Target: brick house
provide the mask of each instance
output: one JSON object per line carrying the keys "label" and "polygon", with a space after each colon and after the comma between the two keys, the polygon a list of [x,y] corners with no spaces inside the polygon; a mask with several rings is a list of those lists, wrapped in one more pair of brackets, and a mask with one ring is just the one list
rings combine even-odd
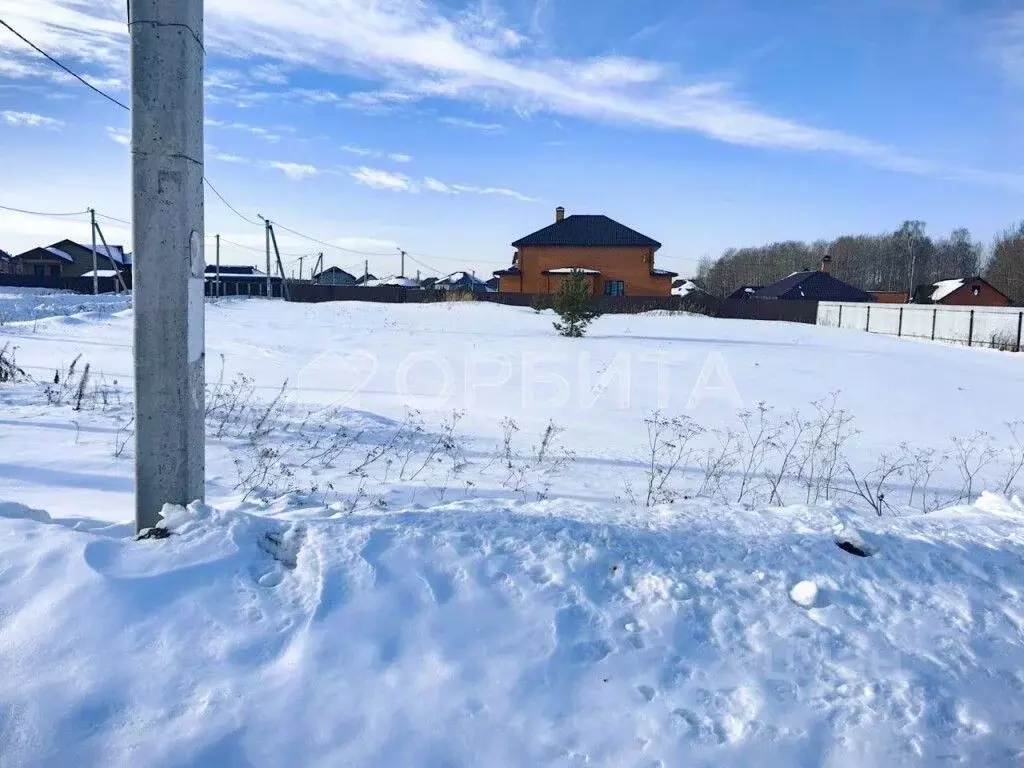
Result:
{"label": "brick house", "polygon": [[1005,307],[1010,305],[1010,299],[980,276],[945,280],[932,284],[918,286],[914,294],[913,303],[924,304],[936,304],[956,306],[978,306]]}
{"label": "brick house", "polygon": [[499,281],[498,292],[537,294],[557,293],[565,280],[575,271],[582,272],[593,295],[669,296],[677,273],[654,268],[654,254],[661,247],[660,243],[603,215],[566,215],[563,207],[556,208],[555,223],[511,243],[517,249],[512,267],[494,272]]}

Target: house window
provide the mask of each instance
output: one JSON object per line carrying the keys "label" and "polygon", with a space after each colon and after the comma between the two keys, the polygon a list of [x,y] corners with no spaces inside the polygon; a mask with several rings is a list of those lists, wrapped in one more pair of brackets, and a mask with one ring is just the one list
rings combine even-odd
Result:
{"label": "house window", "polygon": [[625,281],[605,281],[604,291],[605,295],[616,296],[621,296],[625,295]]}

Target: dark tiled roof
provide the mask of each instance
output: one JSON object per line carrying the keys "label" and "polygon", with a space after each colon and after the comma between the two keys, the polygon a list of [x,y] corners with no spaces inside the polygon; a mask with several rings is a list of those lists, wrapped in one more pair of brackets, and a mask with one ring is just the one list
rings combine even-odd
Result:
{"label": "dark tiled roof", "polygon": [[660,243],[603,215],[580,215],[576,214],[565,218],[512,243],[513,247],[535,246],[574,247],[649,247],[656,250],[661,247]]}
{"label": "dark tiled roof", "polygon": [[337,266],[331,266],[312,276],[314,280],[325,275],[340,274],[351,278],[355,280],[355,276],[343,269]]}
{"label": "dark tiled roof", "polygon": [[514,266],[509,268],[495,271],[492,274],[496,276],[513,276],[521,274],[521,270],[518,267]]}
{"label": "dark tiled roof", "polygon": [[653,276],[666,277],[671,277],[673,278],[678,277],[678,273],[669,270],[659,269],[652,269],[650,273],[652,277]]}
{"label": "dark tiled roof", "polygon": [[726,297],[727,299],[734,300],[741,300],[750,298],[755,293],[763,288],[763,286],[745,285],[737,289]]}
{"label": "dark tiled roof", "polygon": [[870,302],[873,298],[871,294],[835,278],[829,274],[819,271],[807,271],[795,273],[755,292],[752,298],[759,299],[776,299],[797,300],[802,299],[826,301]]}

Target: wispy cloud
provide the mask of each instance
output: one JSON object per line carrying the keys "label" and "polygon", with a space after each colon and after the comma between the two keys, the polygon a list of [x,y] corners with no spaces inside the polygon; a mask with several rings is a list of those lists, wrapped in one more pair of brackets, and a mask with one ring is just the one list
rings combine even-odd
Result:
{"label": "wispy cloud", "polygon": [[241,122],[231,122],[223,121],[207,117],[204,121],[204,125],[208,127],[246,132],[256,137],[272,143],[280,142],[281,138],[279,131],[285,131],[289,128],[281,128],[272,130],[264,127]]}
{"label": "wispy cloud", "polygon": [[455,117],[441,117],[438,121],[444,124],[458,128],[478,131],[486,133],[498,132],[503,130],[503,126],[499,124],[478,122],[473,120]]}
{"label": "wispy cloud", "polygon": [[128,131],[110,126],[106,126],[106,133],[109,139],[123,146],[129,146],[131,142],[131,137]]}
{"label": "wispy cloud", "polygon": [[425,177],[420,183],[403,174],[363,166],[349,173],[357,182],[375,188],[402,192],[417,193],[422,189],[432,192],[450,195],[470,194],[507,197],[525,202],[536,202],[536,198],[532,198],[509,188],[487,187],[443,182],[433,177]]}
{"label": "wispy cloud", "polygon": [[438,180],[431,177],[426,177],[423,181],[423,187],[431,191],[447,194],[457,194],[457,192],[448,185]]}
{"label": "wispy cloud", "polygon": [[512,189],[491,187],[481,187],[469,185],[456,184],[452,184],[451,188],[456,192],[484,195],[492,195],[508,197],[524,202],[538,202],[537,198],[533,198],[522,194]]}
{"label": "wispy cloud", "polygon": [[235,164],[249,164],[249,159],[235,154],[220,152],[215,152],[212,156],[215,160],[226,163]]}
{"label": "wispy cloud", "polygon": [[345,145],[341,147],[342,151],[361,157],[381,159],[386,158],[397,163],[407,163],[412,162],[413,156],[403,153],[387,153],[377,150],[363,147],[356,145]]}
{"label": "wispy cloud", "polygon": [[273,161],[266,164],[269,168],[279,170],[292,180],[299,181],[319,174],[319,169],[312,165],[291,162]]}
{"label": "wispy cloud", "polygon": [[403,174],[363,166],[350,172],[351,177],[361,184],[376,189],[414,193],[418,191],[418,187],[410,178]]}
{"label": "wispy cloud", "polygon": [[[256,7],[251,0],[217,0],[207,5],[206,48],[239,60],[252,59],[376,80],[380,88],[345,96],[340,105],[357,105],[364,109],[386,109],[402,102],[428,97],[531,114],[541,112],[598,121],[697,133],[713,140],[745,146],[838,154],[878,167],[942,177],[954,177],[1021,189],[1024,176],[959,168],[953,163],[920,159],[887,144],[838,129],[811,126],[758,107],[727,84],[685,80],[658,61],[612,57],[569,60],[545,55],[502,17],[497,4],[487,3],[456,14],[434,0],[350,0],[340,4],[319,0],[262,0]],[[81,0],[17,3],[17,14],[41,45],[116,77],[124,78],[127,40],[121,0],[85,3]],[[253,92],[251,78],[212,74],[209,87],[241,107],[281,98],[279,90]],[[1013,27],[997,37],[994,49],[1008,74],[1018,72],[1019,15],[1010,16]],[[18,48],[9,36],[0,38],[0,51],[13,52]],[[28,60],[19,50],[14,59]]]}
{"label": "wispy cloud", "polygon": [[992,22],[987,35],[987,54],[999,67],[1010,82],[1017,86],[1024,88],[1024,10],[1017,10],[997,19]]}
{"label": "wispy cloud", "polygon": [[2,111],[0,115],[4,122],[10,125],[17,126],[37,127],[41,128],[58,129],[64,126],[64,121],[35,113],[14,111]]}

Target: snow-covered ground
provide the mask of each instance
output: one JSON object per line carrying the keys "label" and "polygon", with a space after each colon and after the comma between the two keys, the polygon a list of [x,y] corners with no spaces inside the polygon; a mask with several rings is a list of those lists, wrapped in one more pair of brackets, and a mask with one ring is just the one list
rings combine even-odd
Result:
{"label": "snow-covered ground", "polygon": [[[1024,508],[1011,498],[1024,484],[1012,471],[1021,446],[1005,423],[1023,417],[1024,356],[927,345],[834,329],[661,314],[600,317],[583,341],[558,338],[547,313],[480,303],[290,305],[262,300],[230,300],[208,305],[208,507],[169,513],[174,537],[144,543],[131,541],[131,310],[6,322],[0,335],[30,379],[0,385],[0,741],[0,765],[678,766],[1015,765],[1024,757]],[[881,519],[853,485],[879,476],[879,456],[909,463],[882,483]],[[772,484],[796,425],[830,419],[820,452],[805,428],[780,483]],[[765,423],[773,444],[750,449]],[[673,464],[681,434],[694,445]],[[76,397],[86,363],[90,371],[79,410]]]}

